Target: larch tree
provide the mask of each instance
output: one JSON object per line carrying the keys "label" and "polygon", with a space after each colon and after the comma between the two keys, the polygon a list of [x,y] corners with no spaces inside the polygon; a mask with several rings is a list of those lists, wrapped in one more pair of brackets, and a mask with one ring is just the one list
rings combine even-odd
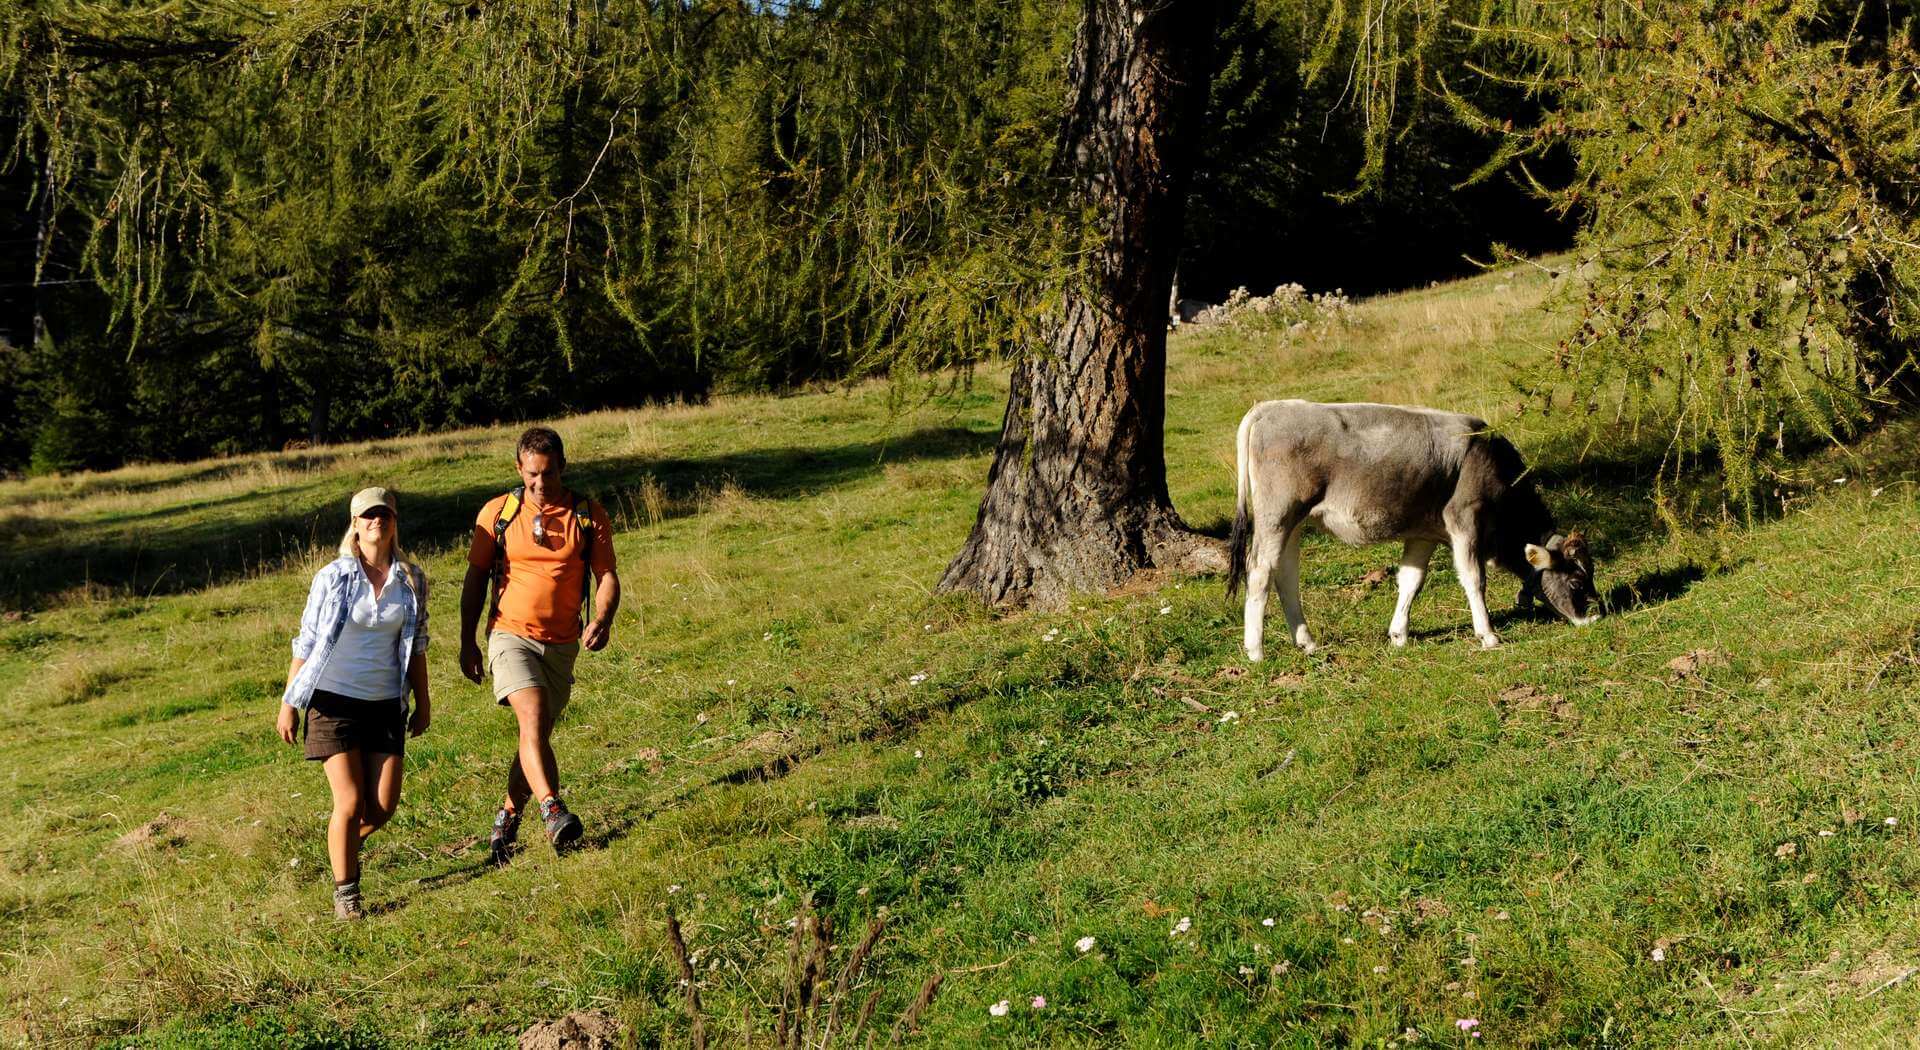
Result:
{"label": "larch tree", "polygon": [[1055,163],[1070,187],[1071,204],[1088,216],[1088,240],[1080,271],[1064,288],[1038,331],[1038,345],[1015,359],[1002,429],[973,531],[940,580],[941,590],[972,593],[993,604],[1061,604],[1072,592],[1112,588],[1148,567],[1194,571],[1218,567],[1219,544],[1191,530],[1176,512],[1168,493],[1163,434],[1166,409],[1166,309],[1178,251],[1195,127],[1206,101],[1211,48],[1222,13],[1218,0],[1086,0],[1068,64],[1068,96]]}
{"label": "larch tree", "polygon": [[1665,446],[1661,475],[1672,482],[1694,465],[1718,468],[1726,508],[1750,515],[1825,477],[1797,459],[1800,447],[1852,440],[1887,417],[1920,406],[1920,57],[1920,23],[1908,5],[1888,0],[1845,4],[1798,0],[1657,0],[1636,4],[1518,1],[1491,5],[1475,33],[1492,77],[1506,77],[1546,103],[1539,120],[1523,124],[1460,107],[1465,118],[1505,140],[1485,172],[1564,150],[1576,161],[1571,180],[1539,191],[1560,210],[1583,214],[1577,277],[1562,284],[1576,326],[1552,351],[1554,369],[1532,383],[1534,404],[1584,414],[1595,442],[1651,440]]}

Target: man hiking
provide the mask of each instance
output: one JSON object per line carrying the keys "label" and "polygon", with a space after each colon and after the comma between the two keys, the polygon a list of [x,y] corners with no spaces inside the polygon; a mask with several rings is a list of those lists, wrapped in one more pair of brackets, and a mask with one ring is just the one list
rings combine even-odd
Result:
{"label": "man hiking", "polygon": [[[550,737],[555,720],[568,703],[579,648],[597,651],[606,647],[620,595],[608,515],[600,504],[569,491],[562,479],[566,464],[561,436],[547,427],[532,427],[519,438],[515,459],[522,486],[488,502],[477,516],[461,601],[463,674],[476,683],[483,681],[482,651],[475,637],[483,602],[491,595],[492,607],[487,620],[486,668],[491,670],[495,699],[512,710],[518,725],[518,749],[508,775],[505,800],[492,825],[490,856],[495,864],[506,863],[514,846],[524,805],[536,798],[548,840],[559,851],[581,838],[582,823],[559,799],[560,780]],[[582,623],[589,574],[594,582],[593,618]]]}

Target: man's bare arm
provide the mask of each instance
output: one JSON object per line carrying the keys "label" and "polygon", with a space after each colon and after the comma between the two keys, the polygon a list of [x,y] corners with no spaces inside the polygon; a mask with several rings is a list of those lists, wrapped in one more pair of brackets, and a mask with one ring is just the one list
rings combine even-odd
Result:
{"label": "man's bare arm", "polygon": [[595,612],[583,635],[583,647],[591,651],[597,651],[605,647],[610,637],[611,628],[620,600],[620,586],[616,570],[610,569],[596,576],[595,603]]}
{"label": "man's bare arm", "polygon": [[460,661],[462,673],[475,684],[481,682],[484,676],[483,660],[476,636],[482,611],[491,581],[491,572],[469,564],[463,584],[461,599],[461,624]]}

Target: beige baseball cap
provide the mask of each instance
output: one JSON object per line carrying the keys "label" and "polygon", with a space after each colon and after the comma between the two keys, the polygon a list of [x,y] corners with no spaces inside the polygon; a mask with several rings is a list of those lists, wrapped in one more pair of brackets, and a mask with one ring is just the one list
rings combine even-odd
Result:
{"label": "beige baseball cap", "polygon": [[376,486],[362,489],[352,497],[349,516],[357,518],[373,507],[384,506],[397,517],[397,503],[395,497],[388,489]]}

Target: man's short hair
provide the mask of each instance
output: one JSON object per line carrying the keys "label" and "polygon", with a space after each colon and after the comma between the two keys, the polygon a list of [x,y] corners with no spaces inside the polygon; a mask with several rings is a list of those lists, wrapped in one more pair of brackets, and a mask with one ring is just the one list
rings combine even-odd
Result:
{"label": "man's short hair", "polygon": [[519,439],[514,460],[519,463],[523,454],[530,452],[554,457],[563,467],[566,461],[563,442],[559,434],[551,428],[536,426],[526,430]]}

